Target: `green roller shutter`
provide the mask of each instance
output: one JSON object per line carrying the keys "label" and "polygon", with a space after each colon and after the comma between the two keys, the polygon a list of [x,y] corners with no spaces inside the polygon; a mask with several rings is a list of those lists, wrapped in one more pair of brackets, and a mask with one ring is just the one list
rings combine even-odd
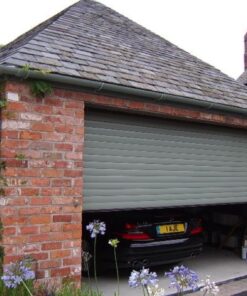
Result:
{"label": "green roller shutter", "polygon": [[86,114],[84,164],[84,209],[88,210],[152,208],[171,206],[199,205],[247,202],[247,131],[171,120],[167,120],[145,116],[123,114],[115,112],[89,110]]}

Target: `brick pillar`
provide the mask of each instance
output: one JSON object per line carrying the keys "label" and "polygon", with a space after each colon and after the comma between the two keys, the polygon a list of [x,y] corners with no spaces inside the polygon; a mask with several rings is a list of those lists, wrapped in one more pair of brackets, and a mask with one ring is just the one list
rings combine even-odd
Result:
{"label": "brick pillar", "polygon": [[82,178],[82,165],[84,130],[84,102],[70,98],[62,98],[54,94],[42,99],[35,98],[30,93],[29,86],[25,84],[9,82],[6,86],[5,92],[8,100],[6,109],[3,113],[1,153],[7,164],[5,173],[7,180],[6,196],[1,199],[1,216],[4,228],[3,244],[5,248],[5,265],[26,255],[30,255],[37,259],[37,278],[52,278],[59,281],[62,277],[73,276],[79,281],[81,272],[81,244],[82,228],[81,224],[83,179]]}

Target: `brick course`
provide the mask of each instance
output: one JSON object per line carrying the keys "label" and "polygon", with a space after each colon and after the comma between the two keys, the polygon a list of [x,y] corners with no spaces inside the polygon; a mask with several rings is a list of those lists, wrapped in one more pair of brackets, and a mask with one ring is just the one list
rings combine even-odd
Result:
{"label": "brick course", "polygon": [[[5,88],[6,93],[11,92],[10,98],[6,110],[2,113],[11,112],[11,119],[3,115],[1,154],[7,165],[5,173],[7,180],[6,196],[1,204],[1,216],[4,227],[3,243],[5,247],[5,263],[7,264],[20,258],[25,255],[31,255],[37,259],[38,278],[48,278],[53,277],[57,279],[73,274],[76,280],[80,280],[81,253],[83,190],[83,153],[84,131],[84,103],[119,110],[201,122],[241,128],[247,128],[247,122],[244,118],[189,109],[184,109],[161,104],[100,95],[59,89],[55,89],[51,95],[43,99],[33,97],[30,93],[28,84],[16,82],[7,82]],[[25,158],[20,160],[17,156],[21,154]]]}

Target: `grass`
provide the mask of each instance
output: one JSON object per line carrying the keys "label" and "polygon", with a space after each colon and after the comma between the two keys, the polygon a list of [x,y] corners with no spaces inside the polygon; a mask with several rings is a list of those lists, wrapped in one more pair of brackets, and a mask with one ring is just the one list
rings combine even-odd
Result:
{"label": "grass", "polygon": [[103,296],[102,293],[95,291],[94,291],[88,287],[83,287],[82,289],[80,288],[76,288],[73,282],[62,287],[55,295],[56,296]]}
{"label": "grass", "polygon": [[[55,287],[49,289],[46,285],[42,285],[34,290],[32,281],[26,281],[26,283],[33,296],[103,296],[102,293],[93,290],[86,286],[84,286],[81,288],[75,287],[77,286],[73,283],[65,283],[60,289],[56,289]],[[17,288],[13,289],[13,288],[9,289],[5,287],[3,282],[4,281],[0,280],[0,295],[3,296],[30,296],[30,295],[26,288],[21,283]]]}

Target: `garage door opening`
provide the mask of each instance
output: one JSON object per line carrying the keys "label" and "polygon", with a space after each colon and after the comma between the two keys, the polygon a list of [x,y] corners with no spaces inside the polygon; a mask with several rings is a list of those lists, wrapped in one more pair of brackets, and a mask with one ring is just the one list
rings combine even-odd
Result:
{"label": "garage door opening", "polygon": [[[168,287],[168,280],[164,278],[164,272],[168,271],[176,265],[182,264],[197,272],[200,278],[204,278],[209,274],[212,279],[218,283],[223,283],[235,279],[243,278],[247,277],[246,254],[243,250],[246,250],[245,244],[247,239],[246,234],[247,222],[247,204],[232,205],[218,205],[202,207],[161,209],[157,212],[171,213],[177,213],[177,217],[181,217],[178,213],[185,212],[191,217],[197,217],[202,218],[202,228],[203,246],[201,252],[195,253],[183,259],[179,259],[181,248],[177,249],[177,261],[172,258],[170,264],[166,257],[174,255],[168,251],[165,258],[168,262],[153,266],[147,261],[142,261],[143,265],[158,273],[160,280],[160,286]],[[112,256],[112,264],[107,261],[100,261],[100,257],[97,264],[98,268],[99,277],[98,277],[100,289],[107,295],[113,295],[116,287],[116,277],[114,267],[114,259],[111,247],[109,245],[109,255]],[[142,217],[144,222],[149,222],[145,219],[147,212],[151,212],[156,216],[157,210],[122,211],[99,213],[89,213],[88,219],[98,218],[102,221],[107,221],[112,220],[117,228],[120,227],[119,217],[138,217]],[[128,278],[132,269],[138,270],[142,268],[140,264],[135,266],[131,265],[120,270],[120,283],[121,291],[129,295],[139,295],[138,291],[128,288]],[[108,255],[101,243],[99,245],[98,254],[103,255],[105,260]],[[118,261],[123,260],[122,255],[126,259],[125,254],[118,252]],[[102,243],[107,244],[109,237],[107,233]],[[181,222],[181,220],[176,220],[173,215],[172,225],[176,222]],[[156,253],[154,242],[151,252]],[[135,261],[140,260],[139,253]],[[174,248],[178,247],[178,244],[174,244]],[[139,240],[139,247],[142,245]],[[87,283],[87,276],[85,280]]]}
{"label": "garage door opening", "polygon": [[93,245],[90,237],[90,233],[86,230],[86,226],[92,221],[98,220],[104,222],[106,226],[106,234],[98,236],[98,241],[100,252],[98,260],[102,259],[104,266],[110,269],[115,267],[111,248],[107,242],[112,238],[117,238],[123,246],[119,246],[119,267],[139,269],[142,267],[149,267],[171,263],[173,264],[200,255],[204,249],[213,249],[219,253],[222,250],[227,250],[231,252],[238,258],[246,261],[247,247],[247,204],[229,205],[219,205],[202,207],[164,208],[157,209],[135,210],[108,212],[90,212],[84,213],[84,239],[88,249],[90,244],[92,253]]}
{"label": "garage door opening", "polygon": [[[212,269],[215,269],[216,258],[221,258],[221,265],[227,262],[233,267],[233,261],[243,266],[246,254],[247,240],[246,236],[247,184],[247,132],[243,130],[189,122],[178,121],[124,113],[101,110],[87,109],[85,124],[84,181],[84,204],[83,223],[88,222],[94,218],[112,222],[116,228],[123,227],[117,233],[123,236],[148,239],[152,234],[158,236],[166,235],[170,231],[170,235],[184,243],[187,238],[183,234],[203,235],[203,249],[202,254],[188,262],[203,262],[209,264],[208,257],[212,262]],[[150,224],[150,215],[155,217],[153,226],[149,229],[143,229]],[[195,243],[195,255],[200,254],[199,245]],[[140,223],[136,223],[135,217],[144,215]],[[156,247],[156,241],[150,241],[150,248]],[[134,242],[136,248],[141,248],[141,244]],[[149,263],[144,256],[141,263]],[[160,212],[164,212],[165,217],[161,217]],[[122,225],[123,220],[129,222]],[[172,224],[169,230],[167,224]],[[148,211],[149,217],[144,216]],[[233,260],[228,262],[225,258]],[[244,276],[245,272],[238,274]]]}

